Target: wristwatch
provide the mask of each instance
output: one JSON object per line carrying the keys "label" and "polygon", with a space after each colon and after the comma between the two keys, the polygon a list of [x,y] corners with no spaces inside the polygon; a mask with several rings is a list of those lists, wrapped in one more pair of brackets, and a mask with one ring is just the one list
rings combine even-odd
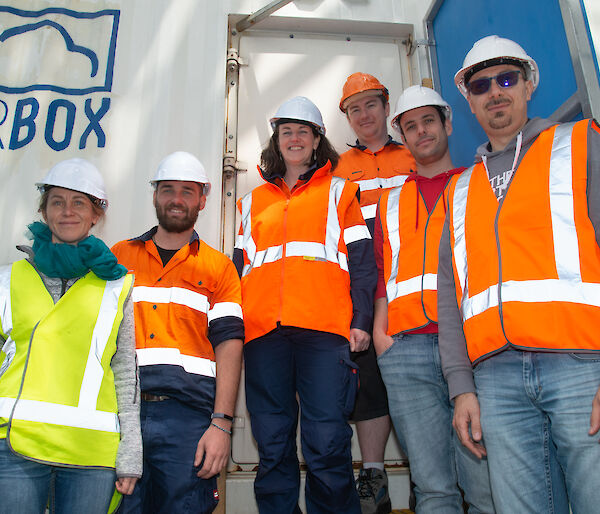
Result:
{"label": "wristwatch", "polygon": [[224,413],[213,412],[211,415],[211,419],[219,418],[228,420],[233,423],[234,421],[234,417]]}

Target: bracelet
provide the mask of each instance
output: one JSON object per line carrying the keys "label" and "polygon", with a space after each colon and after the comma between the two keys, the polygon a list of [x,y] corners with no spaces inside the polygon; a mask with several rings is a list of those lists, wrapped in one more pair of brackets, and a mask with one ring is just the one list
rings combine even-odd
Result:
{"label": "bracelet", "polygon": [[227,414],[215,412],[214,411],[211,415],[211,419],[219,418],[221,419],[225,419],[233,423],[234,419],[233,417]]}
{"label": "bracelet", "polygon": [[228,434],[229,434],[231,437],[232,433],[231,431],[221,427],[215,423],[213,422],[211,422],[211,425]]}

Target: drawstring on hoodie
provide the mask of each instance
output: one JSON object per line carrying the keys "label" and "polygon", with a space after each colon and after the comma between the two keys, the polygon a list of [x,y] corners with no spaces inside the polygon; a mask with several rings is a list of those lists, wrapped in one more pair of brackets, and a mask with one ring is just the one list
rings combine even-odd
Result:
{"label": "drawstring on hoodie", "polygon": [[[518,162],[522,145],[523,135],[522,131],[520,131],[517,136],[515,152],[513,163],[507,182],[510,183]],[[487,165],[487,155],[481,155],[482,162],[486,171],[488,177],[488,181],[490,180],[490,176],[489,171]]]}

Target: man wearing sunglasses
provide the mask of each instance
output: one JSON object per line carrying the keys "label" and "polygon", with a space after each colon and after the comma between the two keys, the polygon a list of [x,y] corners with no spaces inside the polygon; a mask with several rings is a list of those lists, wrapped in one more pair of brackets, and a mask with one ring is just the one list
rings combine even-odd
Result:
{"label": "man wearing sunglasses", "polygon": [[455,400],[454,426],[462,443],[480,458],[487,453],[494,503],[499,513],[530,512],[569,512],[596,513],[600,504],[600,475],[596,472],[600,456],[597,433],[600,428],[600,243],[600,129],[593,119],[559,125],[549,120],[528,117],[527,104],[539,82],[538,65],[516,42],[490,35],[475,43],[454,80],[490,140],[478,148],[475,165],[451,181],[448,194],[448,209],[440,243],[438,278],[439,349],[451,399]]}

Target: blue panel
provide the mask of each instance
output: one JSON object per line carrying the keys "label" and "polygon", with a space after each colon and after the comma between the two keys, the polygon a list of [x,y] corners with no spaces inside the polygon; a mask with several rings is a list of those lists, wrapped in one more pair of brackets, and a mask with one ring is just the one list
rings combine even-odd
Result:
{"label": "blue panel", "polygon": [[433,23],[442,95],[454,110],[453,122],[454,132],[450,139],[451,155],[455,165],[471,165],[476,147],[488,139],[470,111],[469,106],[454,84],[454,75],[462,66],[463,60],[475,41],[487,35],[494,34],[517,41],[537,63],[540,69],[540,84],[529,103],[529,117],[547,117],[575,92],[577,88],[561,13],[558,0],[547,0],[540,2],[517,0],[444,0]]}

